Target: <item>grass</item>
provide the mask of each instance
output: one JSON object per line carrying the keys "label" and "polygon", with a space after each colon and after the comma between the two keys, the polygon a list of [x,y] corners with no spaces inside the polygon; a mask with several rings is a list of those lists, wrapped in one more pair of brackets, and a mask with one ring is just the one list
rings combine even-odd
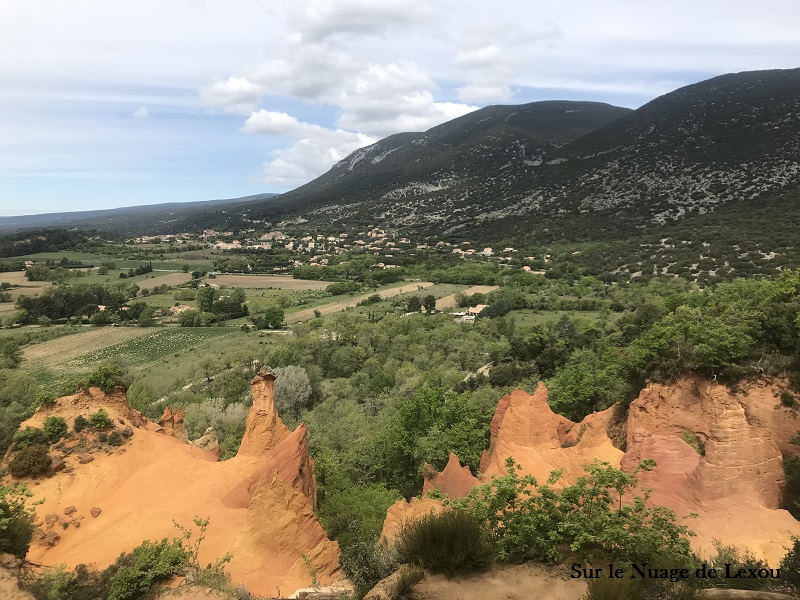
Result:
{"label": "grass", "polygon": [[596,320],[600,317],[601,313],[597,311],[541,311],[529,309],[512,310],[509,314],[514,317],[515,322],[517,326],[523,326],[544,325],[558,321],[562,316],[566,315],[573,318],[581,318],[589,320]]}

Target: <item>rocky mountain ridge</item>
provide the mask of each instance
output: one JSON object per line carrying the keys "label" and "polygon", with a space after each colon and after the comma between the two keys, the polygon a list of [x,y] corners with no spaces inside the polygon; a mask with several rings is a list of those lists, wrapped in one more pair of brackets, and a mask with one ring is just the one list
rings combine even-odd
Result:
{"label": "rocky mountain ridge", "polygon": [[788,192],[796,193],[800,161],[800,150],[794,141],[800,133],[800,69],[732,73],[681,88],[632,111],[595,103],[542,102],[513,107],[488,107],[420,134],[399,134],[354,152],[316,180],[270,200],[238,207],[247,218],[267,219],[283,226],[303,224],[341,230],[372,224],[412,234],[486,240],[534,236],[545,242],[563,238],[578,240],[624,237],[680,219],[705,214],[729,203],[747,205]]}

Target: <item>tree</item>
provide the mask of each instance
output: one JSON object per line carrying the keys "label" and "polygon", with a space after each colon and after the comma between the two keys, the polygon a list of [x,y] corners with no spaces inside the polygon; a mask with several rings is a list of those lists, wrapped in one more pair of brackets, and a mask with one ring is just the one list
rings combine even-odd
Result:
{"label": "tree", "polygon": [[426,312],[429,314],[435,311],[436,307],[436,297],[430,294],[423,299],[422,304],[424,307]]}
{"label": "tree", "polygon": [[15,339],[9,338],[0,338],[0,369],[14,368],[14,367],[18,366],[22,359],[20,345]]}
{"label": "tree", "polygon": [[0,485],[0,552],[12,554],[18,558],[24,558],[28,551],[33,534],[36,515],[33,507],[27,504],[27,500],[32,495],[25,485],[13,485]]}
{"label": "tree", "polygon": [[150,327],[155,324],[155,320],[153,316],[155,311],[153,307],[147,306],[142,309],[137,322],[140,327]]}
{"label": "tree", "polygon": [[203,312],[211,312],[212,307],[217,296],[216,291],[213,287],[209,286],[198,288],[197,295],[197,301],[199,310]]}
{"label": "tree", "polygon": [[291,365],[286,367],[273,369],[277,378],[275,382],[275,400],[279,413],[286,415],[293,419],[297,418],[301,410],[307,406],[313,391],[308,375],[304,368],[296,365]]}
{"label": "tree", "polygon": [[406,312],[419,312],[422,307],[422,301],[418,295],[412,295],[407,299],[406,304]]}
{"label": "tree", "polygon": [[263,314],[258,317],[250,317],[257,329],[277,329],[283,326],[284,316],[284,310],[277,306],[271,306],[266,308]]}

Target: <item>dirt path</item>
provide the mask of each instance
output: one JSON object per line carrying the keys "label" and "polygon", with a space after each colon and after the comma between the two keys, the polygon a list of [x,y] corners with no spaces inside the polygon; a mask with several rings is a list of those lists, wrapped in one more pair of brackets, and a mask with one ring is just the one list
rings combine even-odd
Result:
{"label": "dirt path", "polygon": [[529,563],[521,565],[495,565],[487,573],[449,579],[441,575],[429,575],[413,589],[411,597],[415,600],[481,600],[492,599],[515,600],[579,600],[587,589],[583,580],[569,580],[567,567],[563,566],[551,568]]}
{"label": "dirt path", "polygon": [[[285,322],[289,324],[307,320],[315,317],[314,310],[318,311],[323,315],[331,314],[349,308],[357,306],[359,302],[369,297],[374,294],[364,294],[349,299],[320,306],[314,309],[307,309],[286,315]],[[432,286],[432,282],[414,282],[399,287],[377,292],[383,300],[398,295],[408,293]]]}
{"label": "dirt path", "polygon": [[[442,311],[456,306],[455,295],[454,294],[440,298],[436,303],[436,309]],[[498,289],[498,286],[491,286],[482,285],[478,286],[474,286],[467,289],[462,292],[465,295],[471,295],[477,293],[487,294],[492,291]]]}
{"label": "dirt path", "polygon": [[83,332],[65,336],[24,348],[22,354],[25,363],[31,366],[51,367],[62,364],[91,352],[139,337],[153,333],[153,328],[131,327],[95,327]]}

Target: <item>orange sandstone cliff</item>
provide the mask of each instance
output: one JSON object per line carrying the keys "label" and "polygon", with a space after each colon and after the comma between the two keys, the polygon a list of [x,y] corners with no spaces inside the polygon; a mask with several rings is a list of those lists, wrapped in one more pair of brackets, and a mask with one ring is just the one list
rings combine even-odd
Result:
{"label": "orange sandstone cliff", "polygon": [[247,419],[247,430],[237,457],[217,463],[213,453],[163,433],[180,428],[174,413],[157,426],[129,407],[122,392],[106,394],[95,388],[57,401],[39,411],[23,425],[40,426],[48,415],[62,416],[70,423],[79,414],[86,416],[103,407],[121,427],[131,427],[124,445],[111,451],[73,452],[64,457],[64,470],[31,486],[35,500],[44,500],[37,510],[41,524],[37,542],[31,547],[27,559],[45,565],[67,564],[70,568],[84,562],[102,569],[143,541],[177,537],[173,521],[189,527],[195,516],[211,518],[206,537],[200,549],[200,564],[212,562],[230,552],[233,557],[227,568],[235,584],[242,583],[255,595],[284,596],[313,583],[305,559],[309,560],[320,583],[327,584],[340,577],[338,544],[329,540],[312,511],[315,486],[312,461],[308,458],[306,431],[302,425],[292,432],[283,424],[275,409],[273,395],[275,377],[269,369],[262,369],[253,380],[253,406]]}
{"label": "orange sandstone cliff", "polygon": [[[616,448],[609,433],[621,425],[613,422],[613,409],[589,415],[579,425],[553,413],[547,402],[547,390],[541,383],[533,396],[519,389],[501,398],[491,424],[491,443],[481,462],[479,477],[473,477],[454,455],[440,474],[426,468],[424,491],[436,488],[452,498],[465,496],[473,485],[505,473],[505,459],[512,456],[524,471],[543,482],[552,470],[565,469],[561,482],[571,483],[584,474],[582,465],[598,459],[629,471],[645,458],[653,458],[658,465],[652,472],[640,474],[640,488],[652,488],[651,501],[671,508],[681,518],[695,512],[699,517],[684,522],[699,535],[691,540],[695,551],[706,557],[714,552],[713,540],[736,545],[777,564],[794,536],[800,536],[800,523],[780,507],[785,483],[782,465],[783,457],[797,454],[797,448],[789,442],[800,430],[798,412],[780,406],[778,384],[765,380],[750,384],[735,392],[725,386],[694,377],[685,377],[671,385],[650,384],[631,405],[626,423],[621,423],[626,433],[626,451]],[[382,536],[392,540],[404,522],[441,509],[441,502],[427,498],[396,502],[388,511]]]}

